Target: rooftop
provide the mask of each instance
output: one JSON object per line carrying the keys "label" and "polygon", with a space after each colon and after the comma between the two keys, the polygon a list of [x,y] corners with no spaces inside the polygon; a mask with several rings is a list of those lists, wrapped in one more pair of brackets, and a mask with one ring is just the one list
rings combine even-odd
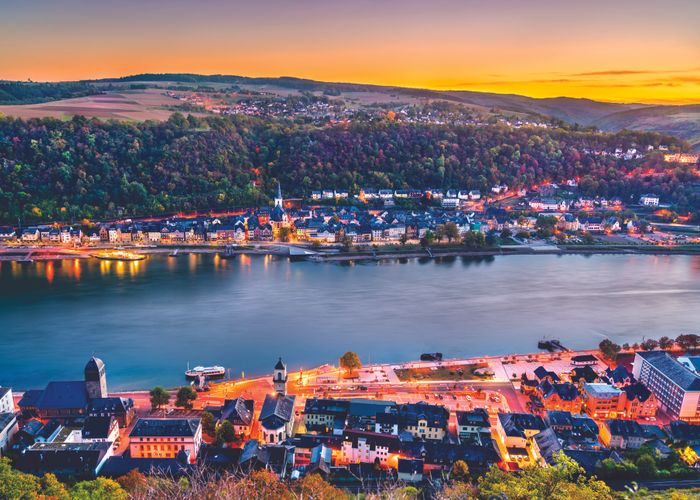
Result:
{"label": "rooftop", "polygon": [[183,418],[175,419],[170,419],[140,418],[130,433],[130,437],[148,437],[165,436],[192,437],[196,434],[197,430],[200,425],[200,418],[195,418],[187,419]]}
{"label": "rooftop", "polygon": [[640,357],[650,364],[677,385],[687,391],[700,391],[700,376],[691,371],[665,352],[661,351],[650,351],[646,352],[637,352],[636,356]]}
{"label": "rooftop", "polygon": [[603,399],[616,397],[620,395],[622,391],[619,389],[609,384],[603,383],[585,383],[584,388],[585,392],[590,396]]}

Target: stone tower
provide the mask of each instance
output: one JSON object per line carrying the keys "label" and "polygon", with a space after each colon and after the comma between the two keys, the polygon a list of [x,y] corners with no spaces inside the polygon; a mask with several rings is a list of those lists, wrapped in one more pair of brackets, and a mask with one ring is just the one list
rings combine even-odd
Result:
{"label": "stone tower", "polygon": [[93,356],[85,366],[84,373],[84,377],[88,398],[91,399],[108,397],[105,366],[102,360]]}
{"label": "stone tower", "polygon": [[288,377],[286,365],[283,362],[281,356],[274,368],[273,375],[273,381],[274,389],[278,395],[286,395],[286,385]]}

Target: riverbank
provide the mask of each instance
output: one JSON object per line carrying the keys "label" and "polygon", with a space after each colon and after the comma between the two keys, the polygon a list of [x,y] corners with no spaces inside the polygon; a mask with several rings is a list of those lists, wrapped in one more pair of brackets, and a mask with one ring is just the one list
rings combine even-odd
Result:
{"label": "riverbank", "polygon": [[[675,255],[700,255],[700,246],[622,245],[550,245],[546,244],[522,245],[511,245],[489,248],[472,249],[459,246],[435,246],[425,249],[416,246],[396,247],[389,249],[381,246],[375,249],[360,251],[344,251],[335,247],[326,247],[316,248],[300,243],[298,246],[314,253],[306,256],[295,256],[295,260],[307,260],[316,262],[359,261],[395,259],[462,257],[485,257],[515,255],[591,255],[602,254]],[[124,249],[142,254],[154,255],[219,254],[224,252],[224,247],[199,245],[167,245],[169,246],[147,247],[101,246],[82,249],[65,249],[58,247],[15,247],[0,249],[0,261],[14,261],[23,262],[94,258],[92,254],[98,251]],[[290,244],[237,246],[233,250],[232,255],[268,255],[289,256],[286,250]]]}

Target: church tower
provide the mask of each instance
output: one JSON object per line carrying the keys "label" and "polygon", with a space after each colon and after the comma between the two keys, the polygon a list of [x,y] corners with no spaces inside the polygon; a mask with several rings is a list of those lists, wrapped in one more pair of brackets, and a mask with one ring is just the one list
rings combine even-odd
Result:
{"label": "church tower", "polygon": [[104,398],[108,396],[107,387],[105,365],[101,359],[94,357],[92,357],[85,366],[84,373],[84,377],[87,394],[89,399]]}
{"label": "church tower", "polygon": [[283,199],[281,191],[281,186],[279,182],[277,184],[277,190],[276,195],[274,201],[274,206],[283,209]]}
{"label": "church tower", "polygon": [[281,356],[274,368],[273,375],[273,381],[274,389],[278,395],[282,396],[286,395],[286,386],[288,377],[286,365],[283,362]]}

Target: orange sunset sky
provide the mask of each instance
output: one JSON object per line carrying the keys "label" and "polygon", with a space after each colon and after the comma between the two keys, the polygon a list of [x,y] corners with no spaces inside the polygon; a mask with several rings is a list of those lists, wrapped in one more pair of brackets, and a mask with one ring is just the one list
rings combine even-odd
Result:
{"label": "orange sunset sky", "polygon": [[38,0],[17,2],[0,0],[0,79],[50,81],[113,77],[146,72],[183,72],[253,76],[294,76],[321,80],[522,94],[536,97],[569,96],[602,100],[665,103],[700,103],[700,0],[633,1],[511,0],[474,1],[470,0],[357,0],[353,1],[313,0],[196,1],[190,0]]}

